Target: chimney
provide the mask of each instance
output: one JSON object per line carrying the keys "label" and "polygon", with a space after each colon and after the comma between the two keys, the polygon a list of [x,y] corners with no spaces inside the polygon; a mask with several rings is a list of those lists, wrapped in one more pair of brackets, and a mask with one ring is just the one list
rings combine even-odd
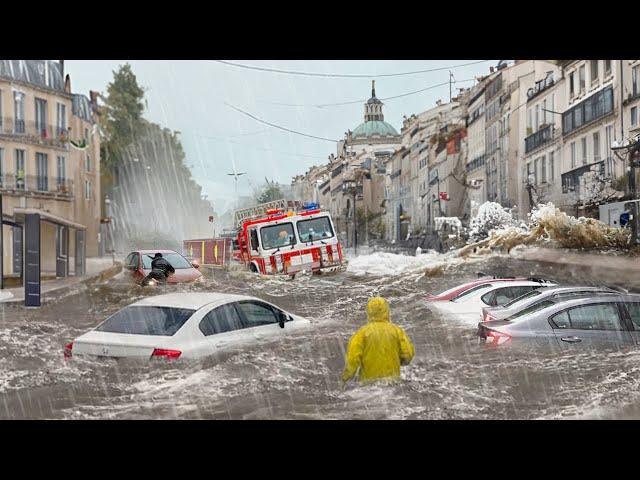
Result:
{"label": "chimney", "polygon": [[70,94],[71,93],[70,76],[67,74],[65,78],[65,82],[64,87],[65,92]]}
{"label": "chimney", "polygon": [[61,76],[64,77],[64,60],[58,60],[60,65],[60,68]]}
{"label": "chimney", "polygon": [[494,67],[492,66],[490,66],[490,73],[493,73],[494,71]]}

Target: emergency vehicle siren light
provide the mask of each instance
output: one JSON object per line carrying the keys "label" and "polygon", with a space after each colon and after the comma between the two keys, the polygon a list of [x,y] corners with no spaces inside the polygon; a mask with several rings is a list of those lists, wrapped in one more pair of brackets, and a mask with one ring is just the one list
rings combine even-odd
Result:
{"label": "emergency vehicle siren light", "polygon": [[275,215],[283,212],[282,211],[282,210],[275,208],[274,209],[270,209],[265,212],[269,215]]}
{"label": "emergency vehicle siren light", "polygon": [[319,209],[319,204],[311,202],[305,202],[303,205],[303,209],[306,210],[312,210]]}

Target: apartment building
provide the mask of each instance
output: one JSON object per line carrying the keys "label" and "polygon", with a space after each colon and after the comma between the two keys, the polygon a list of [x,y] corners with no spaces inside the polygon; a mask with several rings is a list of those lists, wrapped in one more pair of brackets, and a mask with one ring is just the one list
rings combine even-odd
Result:
{"label": "apartment building", "polygon": [[0,60],[0,191],[3,197],[3,275],[10,277],[22,277],[25,215],[36,214],[40,215],[41,271],[44,276],[65,276],[72,272],[83,273],[84,255],[97,255],[99,238],[98,233],[100,217],[99,186],[99,138],[94,129],[94,106],[90,99],[72,94],[69,75],[65,79],[62,62],[41,60]]}

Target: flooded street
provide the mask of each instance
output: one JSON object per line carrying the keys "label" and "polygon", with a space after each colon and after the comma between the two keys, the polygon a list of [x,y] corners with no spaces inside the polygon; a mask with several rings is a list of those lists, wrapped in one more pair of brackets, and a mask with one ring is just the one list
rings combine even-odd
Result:
{"label": "flooded street", "polygon": [[[63,346],[119,309],[144,296],[165,293],[171,288],[143,290],[121,278],[94,285],[36,310],[3,308],[0,324],[0,419],[471,419],[602,418],[640,418],[640,349],[559,351],[493,349],[478,345],[474,327],[439,317],[428,310],[423,299],[428,292],[438,292],[476,277],[477,271],[489,274],[538,276],[565,283],[598,284],[601,280],[586,267],[569,267],[516,260],[502,255],[479,260],[450,265],[442,276],[428,277],[418,270],[382,275],[358,267],[334,276],[302,276],[294,280],[258,277],[244,272],[207,271],[204,283],[177,287],[178,291],[216,291],[254,295],[311,320],[312,329],[201,361],[139,362],[74,358],[67,362],[63,358]],[[415,344],[416,355],[412,364],[402,369],[402,381],[397,385],[361,387],[352,382],[343,389],[340,379],[347,340],[366,321],[365,306],[368,299],[376,294],[390,301],[391,320],[404,328]],[[620,279],[620,285],[640,292],[638,279]]]}

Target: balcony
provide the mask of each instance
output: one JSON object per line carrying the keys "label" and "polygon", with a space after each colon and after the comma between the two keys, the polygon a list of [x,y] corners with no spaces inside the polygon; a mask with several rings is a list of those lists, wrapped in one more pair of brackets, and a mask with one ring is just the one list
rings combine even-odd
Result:
{"label": "balcony", "polygon": [[595,172],[597,175],[599,180],[604,180],[605,176],[605,161],[601,160],[590,164],[583,165],[561,175],[562,193],[578,192],[576,193],[580,198],[580,186],[581,182],[580,180],[583,175],[588,172]]}
{"label": "balcony", "polygon": [[72,180],[64,179],[59,179],[54,177],[30,175],[19,177],[13,174],[0,175],[0,190],[4,194],[20,196],[42,196],[70,200],[73,196],[73,184]]}
{"label": "balcony", "polygon": [[554,126],[551,124],[539,129],[537,132],[530,135],[525,138],[525,153],[532,151],[545,144],[553,139],[554,130]]}
{"label": "balcony", "polygon": [[595,93],[588,98],[579,103],[562,114],[562,121],[563,135],[566,135],[580,128],[613,112],[613,88],[609,86]]}
{"label": "balcony", "polygon": [[43,125],[33,121],[17,120],[12,117],[5,117],[0,119],[0,136],[9,136],[18,141],[50,146],[61,148],[68,148],[69,129],[51,125]]}

